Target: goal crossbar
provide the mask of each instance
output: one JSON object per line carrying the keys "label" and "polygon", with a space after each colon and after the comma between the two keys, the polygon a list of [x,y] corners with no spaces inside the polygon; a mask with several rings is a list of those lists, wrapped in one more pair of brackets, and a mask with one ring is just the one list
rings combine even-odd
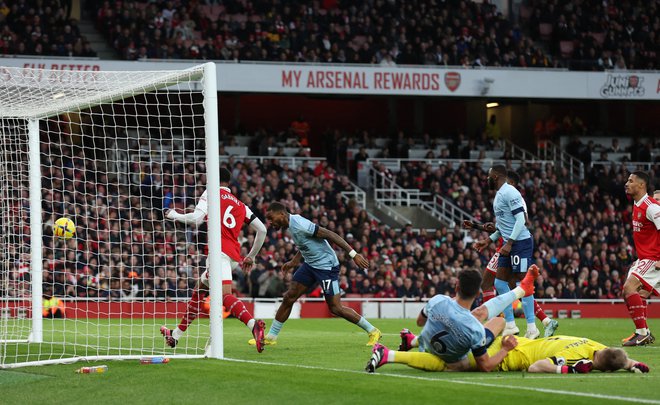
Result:
{"label": "goal crossbar", "polygon": [[[204,65],[177,71],[140,71],[136,72],[98,71],[89,71],[85,72],[60,70],[48,71],[42,69],[2,67],[2,86],[12,98],[0,98],[0,118],[14,118],[37,119],[51,117],[65,111],[89,108],[123,98],[126,94],[139,95],[193,80],[199,80],[204,74]],[[44,83],[48,84],[49,88],[44,88]]]}

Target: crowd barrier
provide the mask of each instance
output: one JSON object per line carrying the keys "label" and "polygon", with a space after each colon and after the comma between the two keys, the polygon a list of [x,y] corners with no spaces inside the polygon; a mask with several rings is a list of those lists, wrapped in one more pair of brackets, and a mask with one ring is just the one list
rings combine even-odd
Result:
{"label": "crowd barrier", "polygon": [[[187,300],[181,299],[166,301],[103,301],[84,299],[63,299],[67,318],[71,319],[118,318],[165,318],[180,317],[185,313]],[[608,300],[538,300],[547,314],[559,318],[629,318],[629,313],[622,299]],[[425,302],[396,299],[348,298],[341,300],[344,304],[370,319],[387,318],[416,318]],[[328,309],[326,303],[321,298],[305,298],[296,303],[292,312],[291,318],[329,318],[333,316]],[[273,319],[281,300],[242,298],[247,308],[256,318]],[[0,308],[0,317],[9,318],[31,318],[30,301],[21,299],[4,299]],[[648,318],[660,318],[660,300],[650,300],[648,307]]]}

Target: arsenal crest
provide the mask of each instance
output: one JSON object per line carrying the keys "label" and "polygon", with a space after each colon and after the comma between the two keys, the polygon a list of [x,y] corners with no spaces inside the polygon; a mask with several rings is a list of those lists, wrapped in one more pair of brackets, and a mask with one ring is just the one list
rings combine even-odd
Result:
{"label": "arsenal crest", "polygon": [[460,73],[456,72],[447,72],[444,77],[444,81],[447,88],[452,92],[453,92],[460,86],[461,78]]}

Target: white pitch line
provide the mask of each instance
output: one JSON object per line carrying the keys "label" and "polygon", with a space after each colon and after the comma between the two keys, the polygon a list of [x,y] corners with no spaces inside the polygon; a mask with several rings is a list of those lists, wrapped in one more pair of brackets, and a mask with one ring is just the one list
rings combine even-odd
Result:
{"label": "white pitch line", "polygon": [[[535,374],[525,373],[524,377],[522,371],[521,373],[507,372],[503,372],[503,373],[494,375],[490,377],[485,376],[481,377],[471,377],[470,380],[495,380],[495,381],[518,376],[525,379],[561,379],[566,377],[562,375],[544,374]],[[618,373],[619,375],[606,374],[602,373],[597,373],[597,379],[608,379],[621,378],[621,374],[625,373]],[[657,374],[651,375],[646,374],[643,378],[647,378],[647,379],[660,377]],[[587,377],[585,376],[580,376],[581,377]],[[577,378],[578,376],[574,376]]]}
{"label": "white pitch line", "polygon": [[[660,400],[657,400],[592,393],[569,391],[511,385],[506,385],[455,379],[433,378],[418,376],[383,373],[376,373],[370,375],[436,382],[442,382],[486,387],[491,388],[515,390],[539,392],[553,394],[602,399],[607,400],[631,402],[660,405]],[[348,369],[329,368],[325,367],[305,365],[281,363],[239,359],[224,358],[223,360],[233,362],[297,368],[304,369],[328,371],[357,374],[365,374],[367,372]]]}

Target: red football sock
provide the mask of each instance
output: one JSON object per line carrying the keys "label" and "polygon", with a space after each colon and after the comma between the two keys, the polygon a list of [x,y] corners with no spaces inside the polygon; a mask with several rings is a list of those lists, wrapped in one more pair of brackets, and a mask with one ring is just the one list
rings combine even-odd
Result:
{"label": "red football sock", "polygon": [[642,329],[647,328],[647,325],[645,313],[646,313],[645,306],[640,295],[637,293],[625,298],[625,300],[631,317],[635,325],[636,329]]}
{"label": "red football sock", "polygon": [[534,301],[535,307],[535,314],[538,319],[542,322],[547,318],[547,316],[536,300]]}
{"label": "red football sock", "polygon": [[[644,307],[644,319],[648,319],[648,315],[647,310],[648,312],[648,307],[647,300],[642,298],[642,302]],[[640,297],[641,299],[641,296]]]}
{"label": "red football sock", "polygon": [[236,297],[228,294],[223,297],[223,304],[226,310],[230,312],[233,316],[237,318],[246,325],[253,317],[245,307],[242,301]]}
{"label": "red football sock", "polygon": [[196,289],[193,293],[187,307],[186,312],[180,323],[178,327],[182,332],[186,331],[188,327],[197,317],[200,311],[201,305],[209,292],[204,291],[200,291]]}
{"label": "red football sock", "polygon": [[491,287],[491,288],[484,291],[483,292],[483,303],[485,303],[496,296],[496,291],[494,287]]}

